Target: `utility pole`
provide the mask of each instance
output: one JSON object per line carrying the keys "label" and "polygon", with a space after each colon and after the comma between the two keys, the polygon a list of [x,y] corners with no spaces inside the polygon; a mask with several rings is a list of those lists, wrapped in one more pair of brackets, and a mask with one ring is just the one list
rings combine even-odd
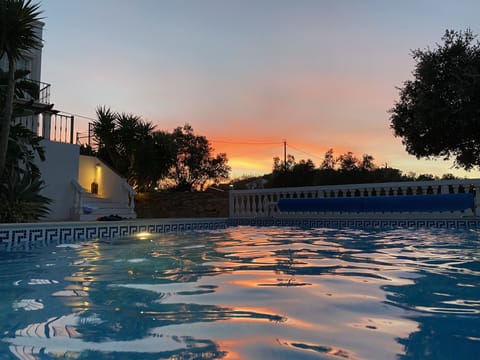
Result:
{"label": "utility pole", "polygon": [[287,157],[287,153],[286,146],[287,148],[287,143],[286,139],[283,139],[284,151],[284,170],[286,173],[287,169],[287,162],[286,164]]}

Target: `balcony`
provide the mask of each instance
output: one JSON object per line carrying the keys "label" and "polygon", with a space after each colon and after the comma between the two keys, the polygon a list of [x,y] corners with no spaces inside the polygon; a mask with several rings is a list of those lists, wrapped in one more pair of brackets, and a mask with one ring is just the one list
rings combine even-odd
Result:
{"label": "balcony", "polygon": [[25,90],[21,95],[16,97],[14,101],[15,105],[23,109],[23,115],[15,118],[15,123],[19,123],[28,129],[48,140],[57,142],[70,143],[74,142],[73,133],[74,135],[74,118],[72,115],[63,113],[57,110],[53,109],[54,105],[50,103],[50,91],[51,85],[47,83],[27,79],[22,85]]}
{"label": "balcony", "polygon": [[20,97],[16,97],[15,104],[21,106],[25,109],[34,113],[34,114],[38,114],[49,110],[54,106],[50,102],[50,91],[51,85],[47,83],[42,82],[29,79],[24,81],[25,85],[23,86],[32,91],[24,91]]}
{"label": "balcony", "polygon": [[37,99],[40,104],[50,104],[50,89],[51,85],[47,83],[40,82],[36,82],[39,86],[39,95],[38,99]]}

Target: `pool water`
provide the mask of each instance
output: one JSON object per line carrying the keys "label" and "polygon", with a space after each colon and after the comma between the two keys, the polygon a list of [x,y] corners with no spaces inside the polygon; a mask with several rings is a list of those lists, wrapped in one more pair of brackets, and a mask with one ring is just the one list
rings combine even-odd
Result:
{"label": "pool water", "polygon": [[223,230],[170,234],[141,234],[131,237],[60,245],[20,252],[0,253],[0,359],[305,359],[480,359],[480,233],[472,230],[372,230],[233,227]]}

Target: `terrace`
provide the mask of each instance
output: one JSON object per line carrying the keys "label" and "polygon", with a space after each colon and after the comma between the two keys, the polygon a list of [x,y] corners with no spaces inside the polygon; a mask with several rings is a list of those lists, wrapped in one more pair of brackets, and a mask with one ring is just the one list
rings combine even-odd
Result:
{"label": "terrace", "polygon": [[28,82],[38,86],[38,96],[33,96],[29,94],[25,94],[20,98],[15,98],[15,104],[28,111],[30,115],[15,118],[16,123],[20,123],[24,126],[47,140],[65,143],[74,143],[74,117],[69,114],[62,113],[58,110],[53,109],[54,104],[50,103],[51,84],[29,79]]}

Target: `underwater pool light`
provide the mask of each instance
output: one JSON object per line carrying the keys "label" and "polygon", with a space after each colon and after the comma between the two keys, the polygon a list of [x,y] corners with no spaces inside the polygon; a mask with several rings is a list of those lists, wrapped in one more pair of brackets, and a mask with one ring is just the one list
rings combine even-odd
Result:
{"label": "underwater pool light", "polygon": [[133,235],[136,237],[141,240],[146,240],[150,238],[152,234],[150,232],[146,231],[142,231],[135,234]]}

